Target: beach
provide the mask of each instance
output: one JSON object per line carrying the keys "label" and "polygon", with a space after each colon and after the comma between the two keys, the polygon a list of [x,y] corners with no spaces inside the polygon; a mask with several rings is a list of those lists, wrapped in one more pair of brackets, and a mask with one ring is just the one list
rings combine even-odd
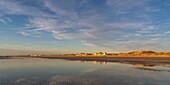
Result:
{"label": "beach", "polygon": [[[21,58],[25,57],[28,58],[39,58],[54,59],[62,59],[66,60],[79,61],[84,62],[89,61],[93,61],[101,63],[106,62],[106,63],[109,62],[115,62],[126,63],[135,65],[148,66],[163,65],[170,65],[170,57],[117,57],[119,56],[115,57],[117,56],[112,57],[100,56],[90,56],[92,57],[88,56],[54,56],[56,57],[52,56],[43,56],[31,57],[25,56],[21,57],[20,55]],[[0,57],[0,59],[10,59],[19,58],[16,56],[10,56],[6,57]]]}
{"label": "beach", "polygon": [[104,63],[110,62],[114,62],[125,63],[134,65],[139,66],[150,66],[150,67],[159,65],[163,65],[170,66],[170,57],[162,57],[154,56],[156,57],[151,56],[153,57],[149,56],[150,57],[142,56],[144,57],[140,56],[131,56],[133,57],[127,56],[111,56],[113,57],[109,56],[1,56],[0,59],[9,59],[24,58],[40,58],[44,59],[42,58],[47,59],[61,59],[75,61],[79,61],[83,62],[92,61],[103,64]]}

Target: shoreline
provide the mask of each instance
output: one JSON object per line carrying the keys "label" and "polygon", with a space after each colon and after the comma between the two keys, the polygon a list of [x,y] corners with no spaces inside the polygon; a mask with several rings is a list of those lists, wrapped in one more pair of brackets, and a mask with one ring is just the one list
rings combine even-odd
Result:
{"label": "shoreline", "polygon": [[170,57],[42,57],[40,58],[55,59],[61,59],[75,61],[79,61],[83,62],[90,61],[94,61],[100,63],[100,64],[109,62],[122,63],[130,64],[136,66],[145,66],[150,67],[162,65],[163,66],[170,66]]}
{"label": "shoreline", "polygon": [[121,56],[114,57],[96,56],[91,57],[89,56],[85,57],[87,56],[54,56],[56,57],[52,56],[39,56],[35,57],[25,56],[1,56],[0,59],[8,59],[23,58],[37,58],[52,59],[61,59],[75,61],[82,61],[80,62],[93,61],[98,62],[102,64],[103,63],[112,62],[125,63],[134,65],[139,66],[148,66],[150,67],[158,65],[165,65],[170,66],[170,57],[133,57],[135,56],[131,57],[119,57]]}

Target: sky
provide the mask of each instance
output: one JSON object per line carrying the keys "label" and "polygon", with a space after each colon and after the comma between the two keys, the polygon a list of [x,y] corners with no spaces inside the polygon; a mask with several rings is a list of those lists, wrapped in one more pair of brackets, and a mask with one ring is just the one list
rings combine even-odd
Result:
{"label": "sky", "polygon": [[168,0],[0,0],[0,55],[18,54],[53,53],[69,53],[92,52],[96,52],[100,51],[107,52],[126,52],[142,50],[165,51],[167,52],[170,51],[170,1]]}

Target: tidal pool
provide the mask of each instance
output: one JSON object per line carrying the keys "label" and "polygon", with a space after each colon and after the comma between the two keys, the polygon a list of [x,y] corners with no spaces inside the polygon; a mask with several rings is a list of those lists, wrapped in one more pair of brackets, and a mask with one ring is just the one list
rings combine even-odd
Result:
{"label": "tidal pool", "polygon": [[74,61],[55,59],[51,59],[31,58],[17,58],[15,59],[1,59],[0,62],[0,85],[169,85],[170,83],[170,67],[165,65],[166,66],[160,65],[161,66],[145,67],[140,65],[136,65],[121,63],[106,62],[86,61]]}

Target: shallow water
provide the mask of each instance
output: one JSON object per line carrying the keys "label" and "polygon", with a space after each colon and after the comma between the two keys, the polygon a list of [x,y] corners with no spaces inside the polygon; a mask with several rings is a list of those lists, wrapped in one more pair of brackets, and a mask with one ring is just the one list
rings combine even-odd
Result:
{"label": "shallow water", "polygon": [[54,59],[29,58],[19,58],[17,59],[1,59],[0,62],[0,85],[6,84],[9,85],[169,85],[170,83],[170,67],[168,66],[163,66],[145,67],[141,66],[122,63],[112,63],[90,61],[91,62],[83,61],[73,61]]}

